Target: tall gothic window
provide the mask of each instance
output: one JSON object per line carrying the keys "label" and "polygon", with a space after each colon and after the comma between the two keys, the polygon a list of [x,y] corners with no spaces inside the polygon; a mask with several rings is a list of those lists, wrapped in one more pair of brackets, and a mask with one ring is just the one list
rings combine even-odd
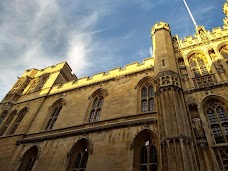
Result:
{"label": "tall gothic window", "polygon": [[227,143],[228,141],[228,113],[225,105],[223,102],[214,99],[207,102],[205,109],[209,123],[213,133],[216,143]]}
{"label": "tall gothic window", "polygon": [[9,134],[14,134],[14,133],[21,122],[23,118],[27,112],[27,108],[25,108],[21,110],[18,115],[13,125],[12,126],[11,130],[10,130]]}
{"label": "tall gothic window", "polygon": [[148,130],[144,130],[138,134],[135,139],[132,145],[134,150],[134,156],[133,167],[133,171],[157,171],[158,169],[158,154],[154,139],[155,140],[157,139],[156,143],[157,142],[158,144],[158,140],[152,132],[153,131]]}
{"label": "tall gothic window", "polygon": [[69,162],[67,167],[67,171],[85,171],[86,169],[87,163],[89,156],[89,144],[87,140],[83,139],[81,140],[79,140],[73,147],[70,152],[70,156]]}
{"label": "tall gothic window", "polygon": [[56,101],[51,107],[49,111],[51,114],[45,129],[48,130],[52,130],[57,119],[61,110],[62,110],[63,105],[63,101],[64,100],[60,99]]}
{"label": "tall gothic window", "polygon": [[152,144],[150,139],[147,140],[143,142],[145,143],[141,146],[140,151],[140,161],[139,165],[140,167],[140,171],[157,171],[157,152],[156,148],[154,144]]}
{"label": "tall gothic window", "polygon": [[23,155],[21,163],[17,171],[31,171],[34,165],[34,164],[38,157],[38,148],[35,146],[32,147]]}
{"label": "tall gothic window", "polygon": [[8,112],[6,109],[5,111],[3,111],[0,117],[0,125],[2,123],[6,116],[7,116]]}
{"label": "tall gothic window", "polygon": [[202,76],[203,75],[207,75],[208,73],[207,67],[206,64],[204,57],[205,56],[199,53],[196,53],[192,55],[188,58],[190,58],[189,63],[191,69],[195,76],[196,77]]}
{"label": "tall gothic window", "polygon": [[141,89],[141,112],[145,113],[146,112],[150,112],[155,110],[154,92],[152,85],[148,83],[147,83],[143,85]]}
{"label": "tall gothic window", "polygon": [[17,112],[15,109],[14,111],[9,114],[7,119],[6,120],[3,124],[0,130],[0,136],[2,136],[5,132],[13,120]]}
{"label": "tall gothic window", "polygon": [[90,114],[89,122],[91,122],[98,121],[100,116],[101,110],[103,103],[104,99],[102,95],[98,95],[94,100],[92,106]]}

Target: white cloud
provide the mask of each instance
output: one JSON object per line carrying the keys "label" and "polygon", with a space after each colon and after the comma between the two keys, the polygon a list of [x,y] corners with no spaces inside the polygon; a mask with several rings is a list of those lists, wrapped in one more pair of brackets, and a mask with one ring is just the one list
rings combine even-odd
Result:
{"label": "white cloud", "polygon": [[0,2],[0,9],[4,9],[0,14],[0,43],[1,61],[0,66],[1,70],[0,83],[0,87],[5,87],[1,89],[0,98],[2,98],[16,81],[16,76],[20,76],[25,69],[34,68],[42,68],[64,61],[68,61],[77,75],[82,73],[85,68],[91,64],[87,56],[90,52],[97,44],[97,43],[92,42],[94,34],[104,30],[96,31],[91,31],[98,20],[99,16],[104,14],[104,10],[97,10],[83,16],[73,23],[67,23],[65,16],[66,11],[59,5],[57,0],[35,0],[31,1],[21,0],[20,1],[14,0],[6,2]]}

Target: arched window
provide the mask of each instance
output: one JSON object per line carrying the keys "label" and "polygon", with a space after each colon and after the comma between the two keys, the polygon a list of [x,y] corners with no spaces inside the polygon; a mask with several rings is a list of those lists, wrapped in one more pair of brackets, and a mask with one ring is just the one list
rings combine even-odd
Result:
{"label": "arched window", "polygon": [[8,112],[7,110],[4,110],[1,115],[0,118],[0,125],[2,123],[6,116],[7,116]]}
{"label": "arched window", "polygon": [[148,84],[144,84],[141,89],[141,112],[145,113],[146,112],[150,112],[155,110],[154,94],[154,91],[152,85],[147,83]]}
{"label": "arched window", "polygon": [[25,108],[21,110],[18,115],[13,125],[12,126],[11,130],[10,130],[9,134],[14,134],[14,133],[21,122],[23,118],[27,112],[27,108]]}
{"label": "arched window", "polygon": [[[135,171],[157,171],[158,169],[158,156],[157,149],[155,144],[156,144],[153,137],[154,137],[153,133],[149,130],[145,130],[143,131],[137,135],[133,143],[134,154],[133,169]],[[157,140],[156,142],[158,143]]]}
{"label": "arched window", "polygon": [[157,171],[157,151],[155,145],[152,144],[150,139],[147,140],[143,142],[145,143],[141,146],[140,153],[140,157],[141,157],[139,165],[140,165],[140,171]]}
{"label": "arched window", "polygon": [[37,146],[34,146],[32,147],[23,155],[21,163],[17,171],[31,171],[34,165],[34,164],[38,157],[38,150]]}
{"label": "arched window", "polygon": [[224,103],[218,100],[214,99],[213,99],[209,101],[208,101],[205,107],[205,112],[207,115],[208,120],[214,136],[216,143],[227,143],[228,141],[228,113],[226,107]]}
{"label": "arched window", "polygon": [[84,139],[81,139],[74,145],[70,152],[70,156],[69,162],[67,167],[67,171],[85,171],[86,169],[87,162],[89,157],[89,144],[88,140]]}
{"label": "arched window", "polygon": [[52,130],[55,123],[58,117],[61,110],[62,110],[63,104],[63,99],[60,99],[56,101],[51,107],[49,111],[51,114],[46,126],[45,130]]}
{"label": "arched window", "polygon": [[207,75],[208,73],[208,72],[205,59],[203,54],[199,53],[196,53],[192,54],[189,58],[189,64],[192,71],[194,73],[195,77],[204,76],[202,75]]}
{"label": "arched window", "polygon": [[91,122],[98,121],[100,116],[102,106],[104,98],[102,97],[104,96],[99,96],[94,99],[90,114],[89,122]]}
{"label": "arched window", "polygon": [[15,109],[13,112],[11,112],[6,120],[3,124],[0,130],[0,136],[3,135],[13,120],[17,112]]}

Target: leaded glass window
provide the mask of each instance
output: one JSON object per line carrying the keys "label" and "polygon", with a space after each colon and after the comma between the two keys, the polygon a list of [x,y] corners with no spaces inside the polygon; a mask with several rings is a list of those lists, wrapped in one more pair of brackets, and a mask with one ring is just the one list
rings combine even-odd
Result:
{"label": "leaded glass window", "polygon": [[151,140],[147,140],[140,149],[140,162],[139,167],[140,165],[140,171],[157,171],[157,151],[155,145],[151,143]]}
{"label": "leaded glass window", "polygon": [[150,112],[155,110],[154,94],[154,92],[153,88],[150,84],[146,83],[141,89],[141,112],[145,113],[146,112]]}
{"label": "leaded glass window", "polygon": [[14,133],[19,125],[20,125],[21,122],[27,112],[27,108],[25,108],[21,110],[18,115],[13,125],[12,126],[11,130],[10,130],[9,134],[14,134]]}
{"label": "leaded glass window", "polygon": [[208,70],[206,65],[206,61],[203,59],[204,57],[203,55],[199,53],[196,53],[192,55],[191,54],[189,62],[190,66],[191,69],[195,76],[196,77],[203,76],[201,75],[206,75],[208,74]]}
{"label": "leaded glass window", "polygon": [[56,122],[60,112],[62,109],[62,103],[60,103],[56,105],[52,111],[51,116],[46,126],[46,130],[51,130],[54,126],[55,122]]}
{"label": "leaded glass window", "polygon": [[102,106],[103,104],[104,99],[102,95],[100,94],[98,94],[97,97],[96,96],[93,102],[90,114],[89,121],[90,122],[94,122],[99,120]]}
{"label": "leaded glass window", "polygon": [[228,122],[228,118],[226,108],[224,103],[218,100],[211,100],[207,102],[205,112],[206,110],[208,120],[214,136],[216,143],[224,143],[228,142]]}
{"label": "leaded glass window", "polygon": [[0,130],[0,136],[2,136],[6,131],[13,120],[16,115],[16,113],[18,112],[15,111],[11,112],[8,116],[8,117],[4,123],[3,124],[3,125]]}
{"label": "leaded glass window", "polygon": [[32,147],[24,154],[20,165],[17,171],[32,171],[32,169],[34,165],[36,160],[37,160],[38,154],[38,148],[35,146]]}
{"label": "leaded glass window", "polygon": [[85,171],[86,169],[87,162],[89,157],[89,148],[88,150],[89,145],[87,140],[83,139],[81,140],[79,140],[72,148],[70,152],[69,158],[69,162],[66,170],[69,171]]}

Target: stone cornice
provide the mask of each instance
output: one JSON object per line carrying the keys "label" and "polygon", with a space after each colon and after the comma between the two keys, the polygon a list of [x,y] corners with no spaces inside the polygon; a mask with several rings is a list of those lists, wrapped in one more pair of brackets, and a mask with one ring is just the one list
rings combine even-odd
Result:
{"label": "stone cornice", "polygon": [[97,132],[101,132],[101,131],[114,129],[132,126],[142,125],[146,124],[157,123],[157,117],[156,112],[152,112],[154,113],[140,114],[138,115],[125,117],[114,119],[102,121],[91,123],[87,123],[82,125],[66,128],[49,131],[42,132],[24,135],[23,139],[17,141],[17,144],[30,143],[47,140],[73,136],[78,135],[84,135],[90,133]]}

